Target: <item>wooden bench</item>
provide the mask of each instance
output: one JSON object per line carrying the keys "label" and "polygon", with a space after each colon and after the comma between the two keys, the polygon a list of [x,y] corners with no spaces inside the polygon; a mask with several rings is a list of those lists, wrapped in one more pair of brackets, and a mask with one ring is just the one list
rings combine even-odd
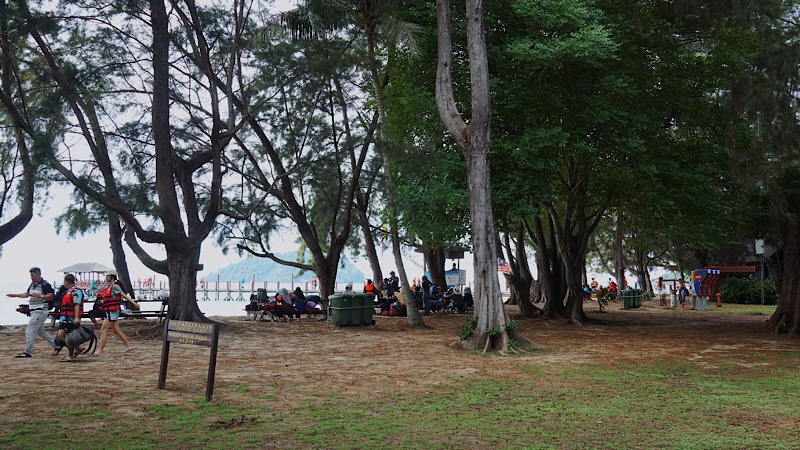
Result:
{"label": "wooden bench", "polygon": [[158,318],[160,322],[166,318],[167,314],[167,306],[168,304],[166,300],[154,299],[137,299],[136,302],[140,304],[140,308],[142,308],[144,303],[153,303],[157,302],[160,303],[160,309],[156,310],[145,310],[141,309],[137,310],[133,310],[128,308],[121,310],[120,317],[131,318]]}

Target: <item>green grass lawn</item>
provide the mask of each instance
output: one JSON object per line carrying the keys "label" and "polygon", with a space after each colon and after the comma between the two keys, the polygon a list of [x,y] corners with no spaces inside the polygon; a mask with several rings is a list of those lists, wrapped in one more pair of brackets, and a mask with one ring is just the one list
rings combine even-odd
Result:
{"label": "green grass lawn", "polygon": [[[250,395],[246,387],[234,386],[224,397],[237,399],[208,402],[197,398],[178,405],[137,406],[134,396],[126,413],[105,411],[101,400],[77,410],[53,409],[52,424],[62,419],[80,425],[79,441],[72,441],[81,448],[353,448],[464,448],[553,449],[574,448],[770,449],[800,448],[800,379],[797,375],[798,353],[779,358],[754,354],[753,362],[771,364],[770,370],[745,366],[736,361],[725,361],[713,370],[676,359],[637,365],[555,364],[524,367],[515,376],[504,379],[450,379],[446,385],[430,386],[429,392],[397,392],[392,395],[353,401],[337,394],[326,394],[279,403],[277,395]],[[45,426],[19,418],[3,418],[0,445],[4,448],[62,448],[68,438],[60,426]],[[503,364],[503,358],[476,356],[491,364]]]}

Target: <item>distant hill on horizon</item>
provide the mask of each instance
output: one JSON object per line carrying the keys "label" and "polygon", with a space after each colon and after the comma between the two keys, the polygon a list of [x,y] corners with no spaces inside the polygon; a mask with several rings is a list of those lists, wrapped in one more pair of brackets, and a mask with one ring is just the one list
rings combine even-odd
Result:
{"label": "distant hill on horizon", "polygon": [[[256,282],[291,282],[293,274],[295,282],[302,282],[309,281],[316,276],[313,271],[303,271],[293,267],[281,265],[267,258],[260,258],[252,256],[223,268],[218,271],[200,275],[199,278],[209,282],[216,281],[218,274],[220,281],[252,281],[254,273]],[[340,261],[336,282],[341,283],[353,282],[358,283],[364,281],[365,277],[363,273],[351,263],[349,259],[343,256]],[[275,253],[278,258],[291,261],[296,258],[296,252],[288,252],[284,253]]]}

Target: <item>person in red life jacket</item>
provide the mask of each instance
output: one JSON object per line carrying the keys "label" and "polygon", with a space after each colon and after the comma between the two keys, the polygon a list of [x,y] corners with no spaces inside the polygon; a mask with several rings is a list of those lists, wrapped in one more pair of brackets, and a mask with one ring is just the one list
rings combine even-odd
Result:
{"label": "person in red life jacket", "polygon": [[617,292],[618,288],[617,284],[613,281],[610,281],[609,284],[609,292]]}
{"label": "person in red life jacket", "polygon": [[[75,286],[75,278],[73,274],[68,274],[64,276],[63,284],[67,291],[61,298],[58,337],[61,342],[65,342],[67,334],[76,328],[80,326],[81,315],[83,314],[83,305],[85,298],[84,292],[79,288]],[[60,362],[70,362],[74,360],[83,349],[80,346],[75,348],[69,348],[69,356]],[[52,355],[56,355],[60,350],[59,347]]]}
{"label": "person in red life jacket", "polygon": [[101,328],[101,335],[98,346],[97,351],[93,356],[99,356],[103,353],[108,337],[109,328],[121,340],[125,348],[122,352],[129,352],[131,349],[128,339],[121,330],[118,323],[123,298],[130,303],[134,308],[138,309],[139,305],[129,296],[125,292],[124,286],[118,279],[117,271],[111,270],[104,275],[109,286],[100,292],[99,297],[102,303],[101,308],[105,312],[106,317]]}

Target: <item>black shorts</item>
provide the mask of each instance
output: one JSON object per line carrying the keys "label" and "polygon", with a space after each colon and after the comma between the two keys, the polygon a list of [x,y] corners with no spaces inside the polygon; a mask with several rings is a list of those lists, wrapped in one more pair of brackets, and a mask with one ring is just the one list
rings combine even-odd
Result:
{"label": "black shorts", "polygon": [[68,323],[62,322],[59,325],[58,329],[60,330],[64,329],[67,334],[76,328],[76,324],[72,323]]}

